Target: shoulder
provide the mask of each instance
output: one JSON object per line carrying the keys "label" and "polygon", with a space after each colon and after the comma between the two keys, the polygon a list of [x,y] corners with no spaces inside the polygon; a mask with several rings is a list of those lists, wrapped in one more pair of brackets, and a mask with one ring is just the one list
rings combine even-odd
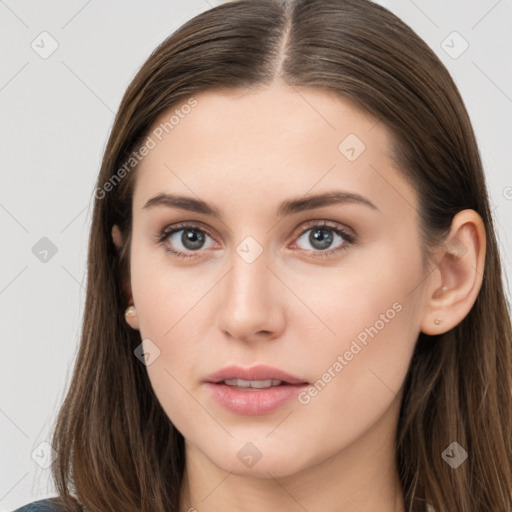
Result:
{"label": "shoulder", "polygon": [[64,512],[62,507],[59,507],[57,498],[48,498],[29,503],[13,511],[14,512]]}

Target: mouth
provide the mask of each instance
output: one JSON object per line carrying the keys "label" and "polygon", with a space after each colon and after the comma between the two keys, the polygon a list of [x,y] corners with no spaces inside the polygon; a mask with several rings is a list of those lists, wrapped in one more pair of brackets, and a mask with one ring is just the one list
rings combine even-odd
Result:
{"label": "mouth", "polygon": [[288,403],[305,387],[309,385],[306,380],[296,377],[276,368],[261,365],[250,368],[232,367],[225,368],[209,376],[204,382],[216,402],[232,413],[251,416],[269,414]]}
{"label": "mouth", "polygon": [[287,385],[292,385],[288,383],[277,379],[255,380],[231,379],[227,379],[219,383],[221,383],[239,390],[262,389],[267,389],[273,387]]}
{"label": "mouth", "polygon": [[210,384],[224,385],[235,390],[242,391],[254,391],[271,389],[279,387],[296,387],[306,385],[308,384],[304,383],[293,384],[276,379],[256,380],[230,379]]}
{"label": "mouth", "polygon": [[222,384],[243,389],[263,389],[286,385],[306,385],[310,383],[305,380],[290,374],[278,368],[262,365],[258,365],[250,368],[246,368],[235,366],[226,367],[205,378],[205,382],[215,384]]}

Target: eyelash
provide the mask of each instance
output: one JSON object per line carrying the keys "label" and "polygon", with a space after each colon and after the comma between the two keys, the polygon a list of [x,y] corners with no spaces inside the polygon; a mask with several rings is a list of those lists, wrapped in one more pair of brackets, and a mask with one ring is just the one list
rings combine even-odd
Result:
{"label": "eyelash", "polygon": [[[350,246],[356,243],[355,237],[350,234],[345,230],[335,225],[330,224],[324,221],[320,223],[309,225],[298,234],[296,238],[300,238],[305,233],[316,228],[326,228],[344,238],[344,242],[339,248],[324,251],[316,250],[308,251],[316,254],[314,257],[327,258],[339,254]],[[206,234],[213,239],[213,237],[208,231],[193,224],[179,224],[164,228],[157,236],[157,244],[163,244],[173,234],[180,231],[193,230]],[[164,244],[164,249],[169,253],[176,257],[183,259],[187,259],[195,257],[200,250],[188,254],[172,249]]]}

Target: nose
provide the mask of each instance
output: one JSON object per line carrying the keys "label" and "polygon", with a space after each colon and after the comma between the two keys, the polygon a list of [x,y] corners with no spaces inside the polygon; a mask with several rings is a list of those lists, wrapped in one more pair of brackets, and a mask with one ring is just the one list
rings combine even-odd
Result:
{"label": "nose", "polygon": [[227,336],[234,339],[246,341],[257,340],[271,340],[280,336],[285,325],[286,297],[284,293],[285,287],[269,267],[269,261],[264,250],[254,261],[234,251],[231,267],[224,279],[221,289],[220,306],[217,322],[218,328]]}

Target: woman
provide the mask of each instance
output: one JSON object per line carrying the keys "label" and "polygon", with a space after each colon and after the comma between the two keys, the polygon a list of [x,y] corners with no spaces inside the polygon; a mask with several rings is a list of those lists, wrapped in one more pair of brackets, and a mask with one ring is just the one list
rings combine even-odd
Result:
{"label": "woman", "polygon": [[511,329],[501,278],[501,267],[482,166],[470,120],[456,86],[442,63],[414,32],[389,11],[366,0],[243,0],[218,6],[189,20],[154,51],[131,83],[123,99],[109,139],[97,183],[88,257],[88,283],[82,338],[71,385],[56,422],[52,445],[59,455],[52,468],[60,499],[40,501],[19,510],[48,505],[49,510],[128,511],[298,510],[483,512],[511,510]]}

